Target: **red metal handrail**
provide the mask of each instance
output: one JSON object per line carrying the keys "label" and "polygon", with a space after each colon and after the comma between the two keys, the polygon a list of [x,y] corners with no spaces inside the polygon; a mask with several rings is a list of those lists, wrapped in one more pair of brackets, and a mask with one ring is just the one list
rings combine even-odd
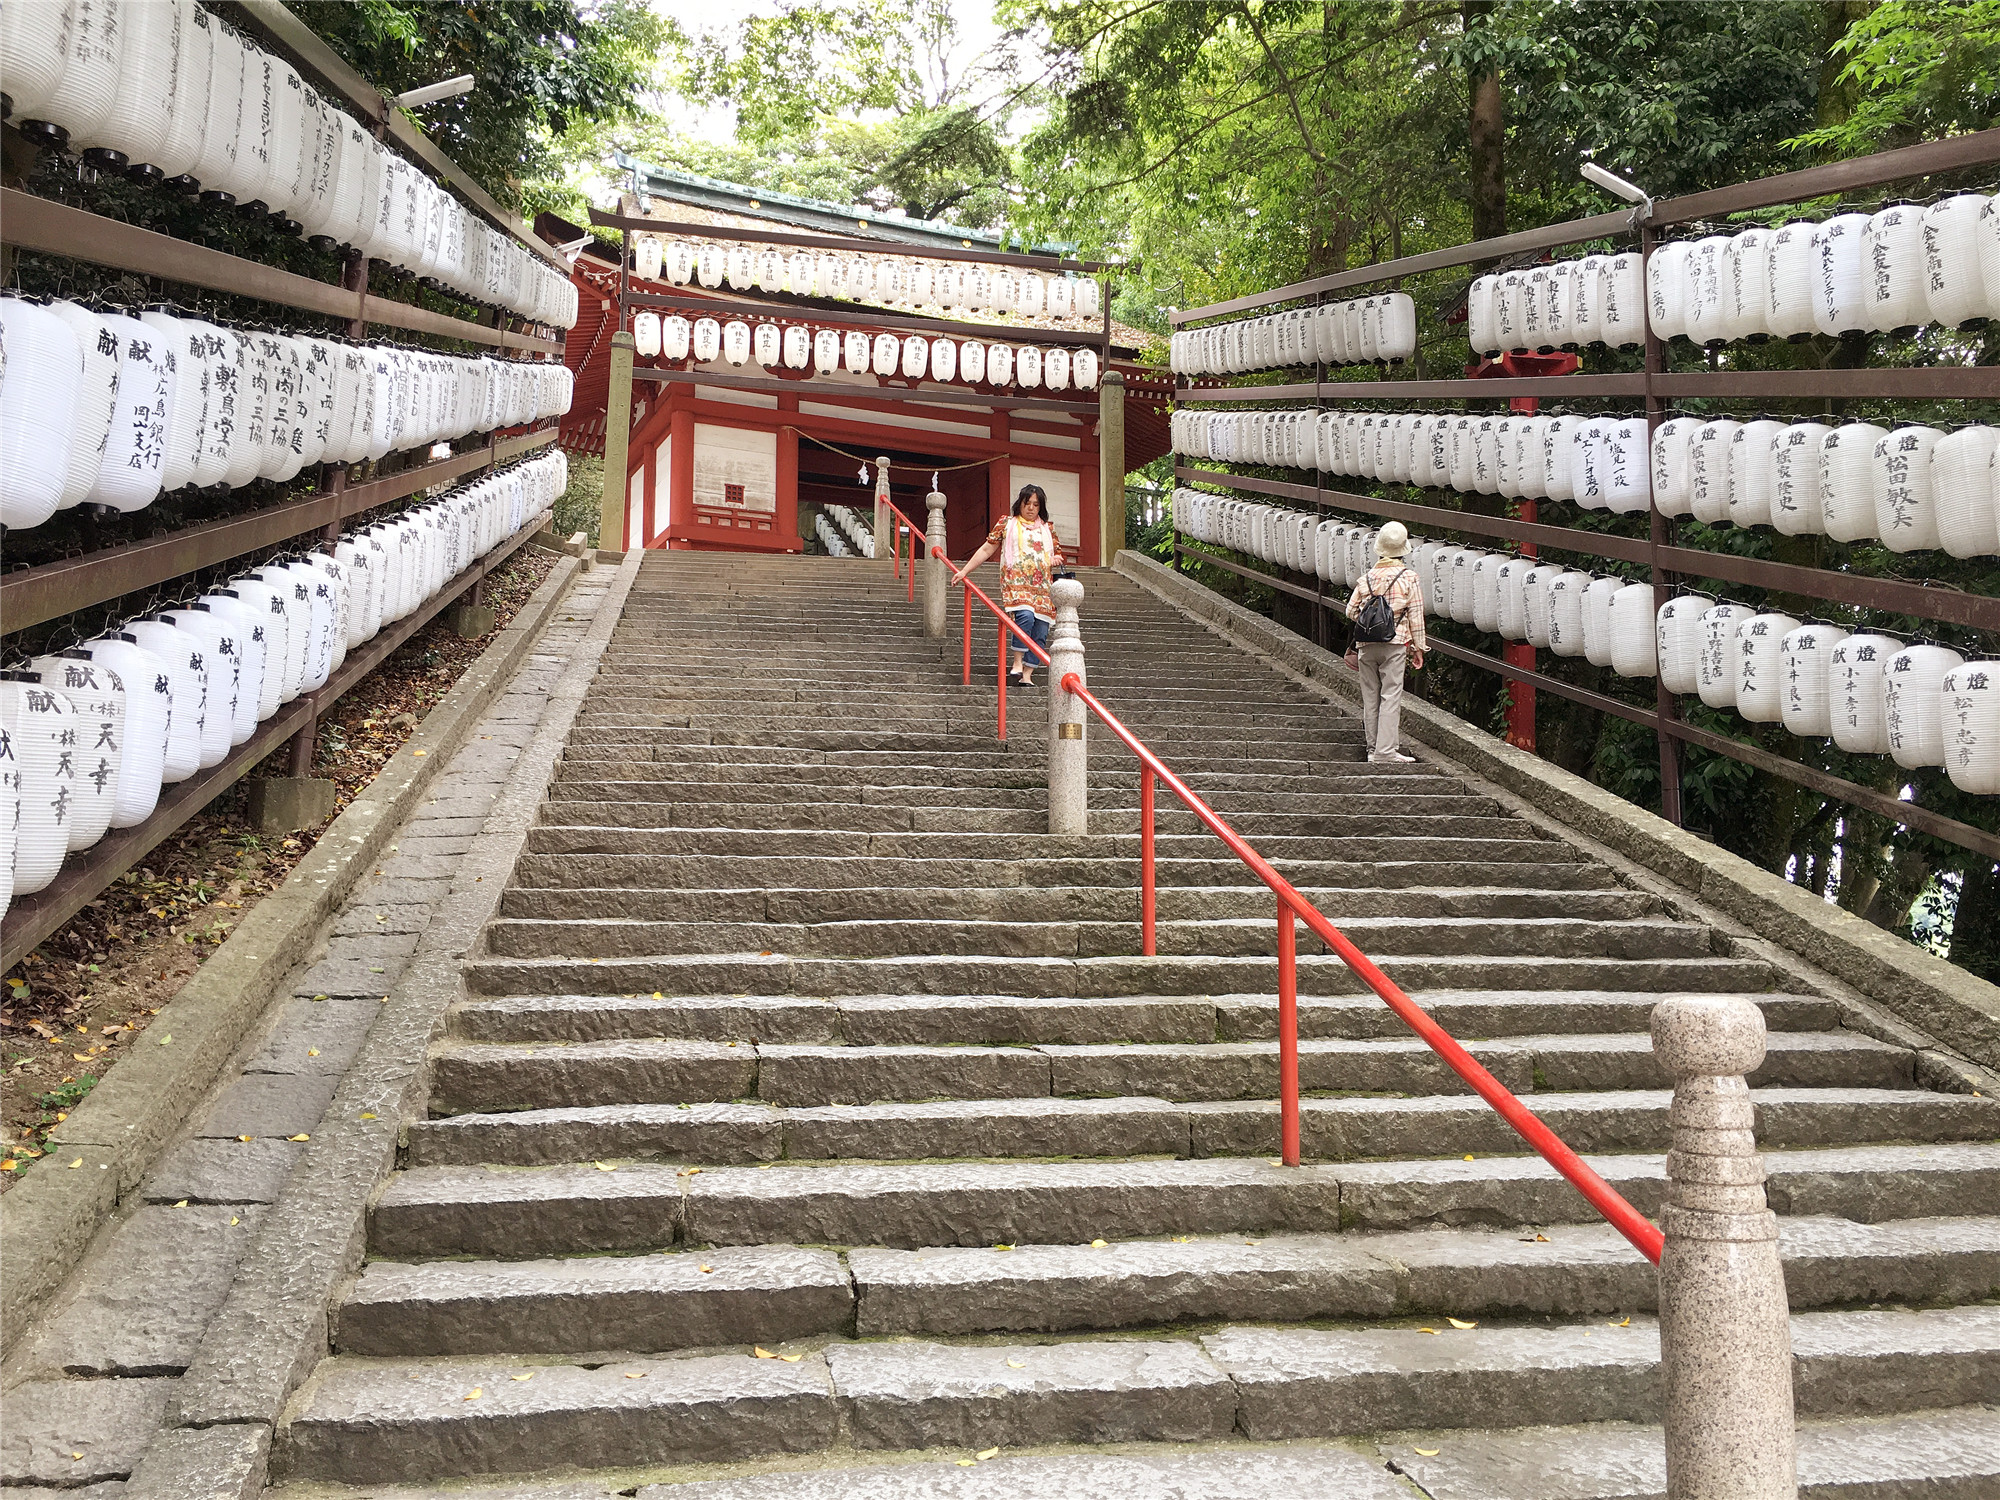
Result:
{"label": "red metal handrail", "polygon": [[[1140,761],[1142,952],[1154,956],[1156,923],[1155,782],[1160,781],[1275,894],[1278,938],[1281,1158],[1293,1167],[1301,1161],[1301,1115],[1298,1056],[1296,921],[1302,921],[1433,1051],[1652,1263],[1660,1262],[1663,1235],[1351,942],[1325,916],[1174,773],[1070,672],[1063,677],[1059,687],[1077,697]],[[1045,665],[1050,657],[967,577],[964,586],[962,681],[970,683],[972,598],[976,595],[1000,622],[998,737],[1005,740],[1006,648],[1009,630]],[[913,599],[917,527],[890,502],[884,502],[900,523],[911,526],[910,593]],[[952,566],[942,547],[930,546],[926,556],[939,565]]]}

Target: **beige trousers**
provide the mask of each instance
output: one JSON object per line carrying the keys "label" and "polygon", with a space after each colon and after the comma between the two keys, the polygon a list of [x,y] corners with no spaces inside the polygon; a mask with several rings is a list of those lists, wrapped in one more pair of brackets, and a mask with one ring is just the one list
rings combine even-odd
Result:
{"label": "beige trousers", "polygon": [[1363,724],[1369,754],[1399,750],[1401,704],[1408,649],[1405,644],[1393,642],[1366,642],[1357,645]]}

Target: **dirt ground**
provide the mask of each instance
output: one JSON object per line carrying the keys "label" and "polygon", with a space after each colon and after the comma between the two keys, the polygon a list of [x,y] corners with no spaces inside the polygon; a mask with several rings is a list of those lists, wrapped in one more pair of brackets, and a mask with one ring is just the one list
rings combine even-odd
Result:
{"label": "dirt ground", "polygon": [[[425,626],[338,703],[320,728],[314,774],[336,781],[336,809],[320,826],[288,836],[260,837],[247,824],[245,783],[239,783],[190,820],[0,979],[0,1193],[42,1154],[45,1135],[72,1110],[261,897],[281,883],[331,823],[368,784],[554,568],[556,556],[525,547],[486,581],[485,600],[499,616],[493,631],[478,640],[464,641],[439,617]],[[249,773],[288,775],[288,746]]]}

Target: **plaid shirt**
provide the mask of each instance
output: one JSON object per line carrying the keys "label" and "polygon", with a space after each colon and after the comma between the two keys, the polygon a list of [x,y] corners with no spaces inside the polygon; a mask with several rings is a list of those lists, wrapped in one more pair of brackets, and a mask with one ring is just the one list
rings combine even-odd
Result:
{"label": "plaid shirt", "polygon": [[1419,652],[1427,650],[1424,609],[1424,595],[1415,570],[1399,558],[1379,561],[1355,586],[1345,611],[1347,618],[1356,619],[1369,595],[1381,595],[1388,600],[1397,622],[1395,643],[1409,645]]}

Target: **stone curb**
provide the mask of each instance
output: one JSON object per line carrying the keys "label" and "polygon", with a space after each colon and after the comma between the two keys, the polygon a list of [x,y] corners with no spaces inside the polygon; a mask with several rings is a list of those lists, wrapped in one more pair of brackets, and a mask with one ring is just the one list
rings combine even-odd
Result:
{"label": "stone curb", "polygon": [[[168,1432],[226,1428],[273,1432],[290,1397],[326,1353],[329,1309],[341,1282],[356,1272],[363,1257],[368,1202],[394,1167],[403,1116],[421,1110],[428,1085],[427,1048],[460,990],[459,963],[472,951],[499,899],[560,759],[564,744],[639,570],[636,555],[620,567],[576,655],[555,688],[536,735],[517,762],[405,973],[317,1128],[168,1407]],[[166,1456],[138,1471],[128,1496],[178,1496],[192,1493],[189,1478],[174,1459],[181,1449],[154,1444]],[[200,1451],[189,1445],[190,1465]]]}
{"label": "stone curb", "polygon": [[565,558],[496,639],[278,888],[263,898],[155,1018],[134,1049],[114,1066],[51,1138],[51,1149],[85,1161],[74,1174],[46,1165],[30,1173],[0,1200],[0,1260],[8,1269],[0,1295],[0,1351],[15,1348],[29,1331],[35,1310],[82,1257],[92,1240],[185,1124],[329,918],[382,851],[436,774],[531,647],[583,565]]}
{"label": "stone curb", "polygon": [[[1732,916],[1760,936],[1840,979],[1904,1020],[1989,1067],[2000,1067],[2000,989],[1652,814],[1562,768],[1474,728],[1419,698],[1404,698],[1405,731],[1585,835],[1644,866]],[[1358,680],[1340,657],[1137,552],[1118,552],[1113,570],[1245,649],[1265,655],[1347,705],[1359,704]]]}

